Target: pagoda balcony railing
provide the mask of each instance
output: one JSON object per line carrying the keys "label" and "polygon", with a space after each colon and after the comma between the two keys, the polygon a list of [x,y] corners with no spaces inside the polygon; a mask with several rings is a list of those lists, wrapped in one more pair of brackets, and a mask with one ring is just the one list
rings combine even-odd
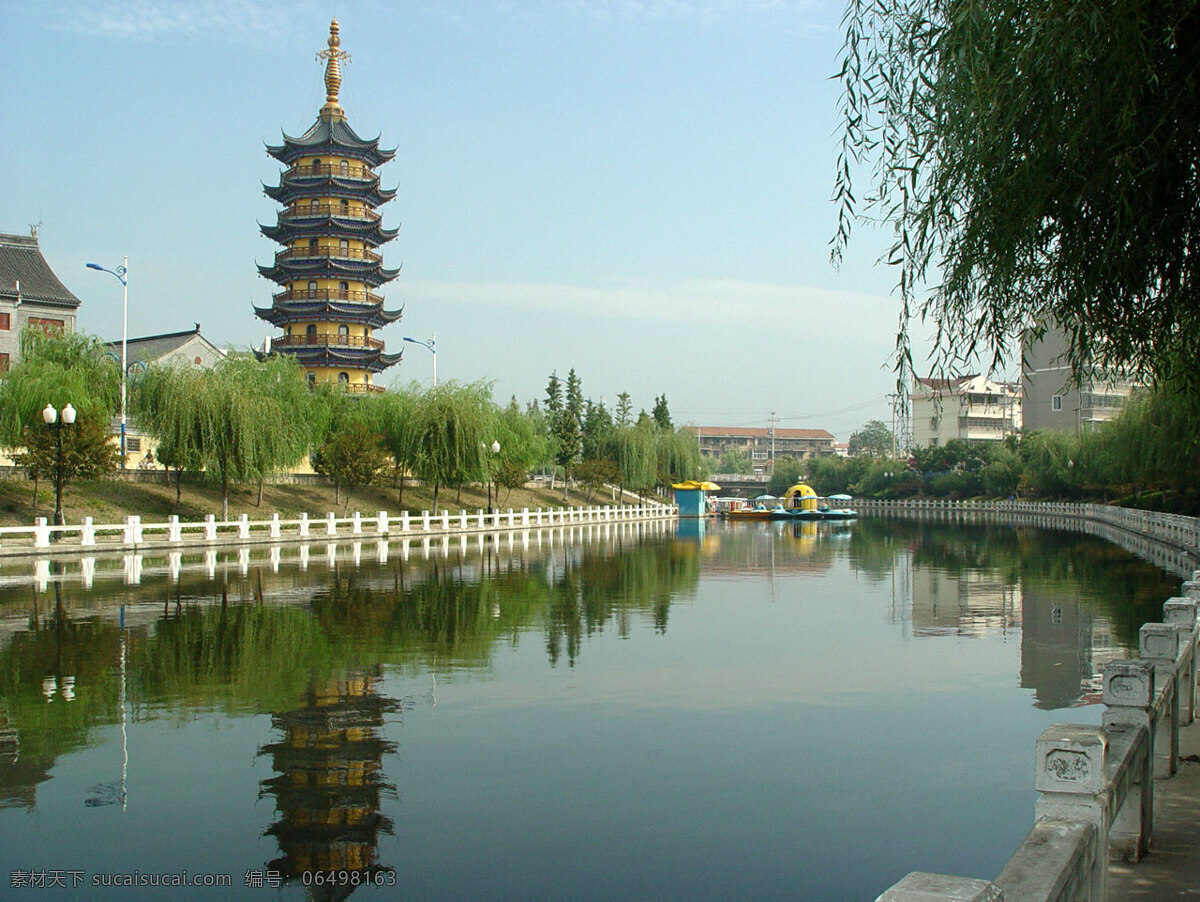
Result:
{"label": "pagoda balcony railing", "polygon": [[336,217],[342,219],[376,222],[381,221],[381,214],[373,210],[360,208],[356,209],[349,209],[333,204],[321,204],[315,205],[302,203],[292,207],[279,211],[279,218],[283,220]]}
{"label": "pagoda balcony railing", "polygon": [[302,246],[284,249],[276,254],[276,261],[318,258],[331,258],[361,260],[377,263],[382,262],[382,255],[364,249],[323,246],[314,247]]}
{"label": "pagoda balcony railing", "polygon": [[338,384],[344,389],[351,393],[385,393],[386,387],[369,383],[355,383],[339,382]]}
{"label": "pagoda balcony railing", "polygon": [[283,302],[303,300],[343,301],[361,303],[382,304],[384,300],[382,296],[363,290],[317,288],[315,289],[292,289],[277,293],[273,297],[274,302]]}
{"label": "pagoda balcony railing", "polygon": [[377,349],[385,348],[384,341],[378,339],[361,336],[326,334],[310,335],[304,334],[278,337],[272,340],[272,347],[309,347],[314,346],[337,347],[353,347]]}
{"label": "pagoda balcony railing", "polygon": [[323,164],[314,166],[310,164],[290,167],[284,174],[288,177],[336,177],[370,181],[378,181],[379,175],[368,167],[361,164],[348,166],[345,171],[338,165]]}

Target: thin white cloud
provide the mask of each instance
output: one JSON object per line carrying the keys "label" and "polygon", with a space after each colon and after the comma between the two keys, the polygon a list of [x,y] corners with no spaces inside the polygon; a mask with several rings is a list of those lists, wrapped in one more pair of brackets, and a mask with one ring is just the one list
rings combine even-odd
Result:
{"label": "thin white cloud", "polygon": [[693,21],[706,25],[713,25],[748,15],[765,12],[796,11],[811,8],[822,0],[553,0],[560,6],[571,11],[606,20],[639,18],[654,20]]}
{"label": "thin white cloud", "polygon": [[272,0],[263,3],[252,0],[101,0],[97,2],[74,2],[68,0],[47,5],[47,9],[52,17],[52,27],[59,30],[89,34],[111,39],[149,41],[166,37],[217,38],[229,42],[248,42],[283,33],[297,14],[297,7]]}
{"label": "thin white cloud", "polygon": [[406,299],[434,308],[447,304],[488,307],[512,311],[550,312],[563,317],[597,317],[661,323],[687,323],[720,326],[736,321],[741,326],[777,331],[802,322],[806,328],[845,327],[847,323],[881,323],[888,332],[894,329],[897,306],[893,298],[801,286],[731,280],[693,280],[669,283],[632,282],[603,287],[536,283],[470,282],[407,282],[404,293]]}

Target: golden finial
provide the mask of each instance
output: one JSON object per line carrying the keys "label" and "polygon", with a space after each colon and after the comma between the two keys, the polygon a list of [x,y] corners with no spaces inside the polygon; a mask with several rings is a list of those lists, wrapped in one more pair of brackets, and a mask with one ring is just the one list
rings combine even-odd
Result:
{"label": "golden finial", "polygon": [[340,49],[339,25],[336,18],[331,21],[328,48],[317,53],[316,58],[318,62],[325,61],[326,65],[324,78],[327,92],[326,102],[320,111],[320,117],[328,119],[345,118],[345,112],[337,100],[341,81],[340,61],[350,62],[350,55]]}

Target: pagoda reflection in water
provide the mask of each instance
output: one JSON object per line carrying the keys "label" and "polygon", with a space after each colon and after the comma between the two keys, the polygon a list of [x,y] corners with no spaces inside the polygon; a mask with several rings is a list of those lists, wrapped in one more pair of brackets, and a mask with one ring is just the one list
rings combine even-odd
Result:
{"label": "pagoda reflection in water", "polygon": [[[283,855],[268,865],[286,880],[300,880],[313,887],[315,898],[344,898],[358,883],[371,882],[378,875],[392,870],[377,862],[379,834],[392,832],[392,822],[381,814],[381,796],[386,792],[395,795],[395,786],[386,782],[381,758],[396,747],[378,736],[385,714],[398,709],[398,704],[377,694],[381,673],[378,668],[370,671],[352,671],[341,679],[317,679],[311,684],[307,706],[272,716],[273,727],[283,734],[280,741],[263,746],[259,754],[270,755],[276,776],[263,782],[261,794],[275,796],[277,819],[265,833],[275,836]],[[317,875],[337,875],[333,881],[312,879]]]}

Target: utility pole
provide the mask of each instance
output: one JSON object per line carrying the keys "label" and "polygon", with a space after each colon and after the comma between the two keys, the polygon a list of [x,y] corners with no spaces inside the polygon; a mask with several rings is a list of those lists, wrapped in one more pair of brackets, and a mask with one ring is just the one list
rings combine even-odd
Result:
{"label": "utility pole", "polygon": [[768,418],[770,441],[770,468],[773,474],[775,462],[775,424],[779,421],[775,411],[771,411]]}

